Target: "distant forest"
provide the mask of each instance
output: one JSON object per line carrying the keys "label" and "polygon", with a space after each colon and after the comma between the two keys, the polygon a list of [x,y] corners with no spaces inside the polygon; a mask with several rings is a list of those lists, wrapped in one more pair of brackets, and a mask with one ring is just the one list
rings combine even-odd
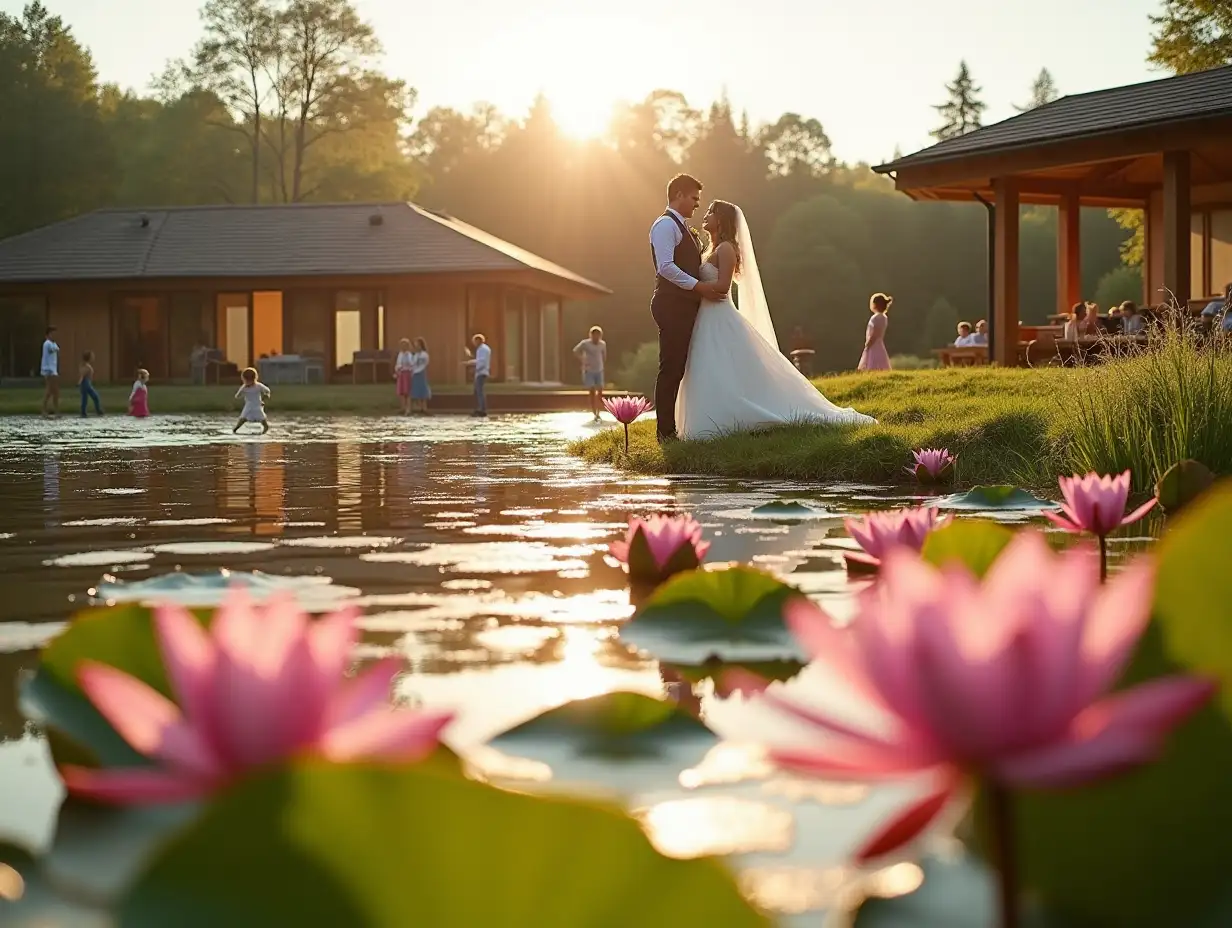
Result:
{"label": "distant forest", "polygon": [[[100,82],[89,52],[74,39],[70,25],[36,2],[19,17],[0,15],[0,233],[7,236],[99,207],[255,202],[412,200],[452,214],[605,284],[615,296],[568,308],[568,336],[580,338],[591,324],[603,325],[614,358],[654,337],[647,305],[653,279],[646,229],[663,207],[666,179],[682,169],[704,180],[704,195],[738,202],[749,217],[777,330],[784,341],[801,325],[817,349],[820,370],[850,369],[859,357],[870,292],[887,291],[896,297],[888,340],[892,353],[922,354],[953,339],[956,321],[983,317],[986,305],[985,210],[978,204],[912,203],[864,164],[839,163],[820,119],[788,112],[769,125],[752,125],[723,99],[698,109],[678,93],[666,89],[616,111],[606,137],[580,142],[561,134],[544,99],[518,119],[479,103],[469,113],[433,106],[415,120],[416,91],[380,70],[380,41],[349,0],[209,0],[201,10],[201,40],[185,59],[169,62],[144,96]],[[1086,297],[1106,302],[1140,294],[1138,270],[1122,265],[1122,249],[1132,233],[1100,209],[1083,215],[1083,284]],[[1022,316],[1032,323],[1055,311],[1055,210],[1024,208],[1022,238]],[[983,103],[965,63],[954,82],[937,90],[938,138],[978,128]],[[1057,96],[1047,72],[1041,72],[1026,107]]]}

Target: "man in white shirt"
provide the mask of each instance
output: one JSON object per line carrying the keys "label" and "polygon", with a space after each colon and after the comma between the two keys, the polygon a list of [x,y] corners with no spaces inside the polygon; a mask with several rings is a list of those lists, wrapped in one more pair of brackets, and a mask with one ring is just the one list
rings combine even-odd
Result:
{"label": "man in white shirt", "polygon": [[970,344],[973,346],[980,346],[984,347],[988,346],[987,328],[987,324],[986,320],[980,320],[976,322],[975,332],[971,336]]}
{"label": "man in white shirt", "polygon": [[972,329],[970,323],[963,321],[958,324],[957,328],[958,336],[954,343],[954,347],[971,347],[973,343]]}
{"label": "man in white shirt", "polygon": [[667,188],[668,208],[651,226],[650,241],[657,282],[650,308],[659,330],[659,365],[655,389],[657,433],[660,442],[676,439],[675,404],[686,366],[693,329],[701,299],[721,299],[727,292],[717,284],[699,281],[702,258],[700,237],[685,224],[700,205],[701,182],[688,175],[680,174],[670,180]]}
{"label": "man in white shirt", "polygon": [[58,364],[59,347],[54,338],[56,326],[48,326],[45,335],[45,340],[42,346],[42,353],[40,367],[40,373],[45,383],[45,391],[42,407],[43,416],[58,415],[59,405]]}
{"label": "man in white shirt", "polygon": [[476,407],[472,417],[486,417],[487,413],[486,405],[485,386],[491,372],[491,348],[487,345],[485,336],[477,333],[473,337],[474,353],[472,358],[463,363],[467,366],[474,367],[474,391]]}

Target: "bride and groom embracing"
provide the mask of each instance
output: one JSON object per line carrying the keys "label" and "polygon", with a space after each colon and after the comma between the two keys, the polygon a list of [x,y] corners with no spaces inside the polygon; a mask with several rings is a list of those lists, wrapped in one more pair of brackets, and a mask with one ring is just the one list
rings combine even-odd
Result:
{"label": "bride and groom embracing", "polygon": [[[829,402],[779,349],[744,214],[738,206],[722,200],[712,201],[702,221],[711,243],[704,254],[700,236],[686,223],[700,206],[702,183],[683,173],[671,179],[667,189],[668,209],[651,225],[650,240],[657,280],[650,310],[659,329],[659,366],[655,389],[658,441],[711,437],[727,432],[795,422],[826,424],[872,424],[875,419]],[[733,280],[738,285],[739,306],[729,296]]]}

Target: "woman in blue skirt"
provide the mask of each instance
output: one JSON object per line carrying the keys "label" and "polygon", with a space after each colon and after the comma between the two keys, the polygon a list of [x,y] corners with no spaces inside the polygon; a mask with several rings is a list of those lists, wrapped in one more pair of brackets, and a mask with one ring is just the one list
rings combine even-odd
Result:
{"label": "woman in blue skirt", "polygon": [[427,405],[431,395],[427,372],[430,360],[425,339],[421,336],[415,340],[415,349],[411,357],[411,388],[410,397],[412,411],[427,415]]}

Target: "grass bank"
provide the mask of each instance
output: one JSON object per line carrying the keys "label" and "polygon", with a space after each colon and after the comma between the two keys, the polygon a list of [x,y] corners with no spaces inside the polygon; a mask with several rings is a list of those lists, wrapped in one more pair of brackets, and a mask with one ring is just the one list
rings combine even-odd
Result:
{"label": "grass bank", "polygon": [[914,447],[946,447],[959,455],[956,477],[961,484],[1010,483],[1033,488],[1054,488],[1058,473],[1134,469],[1136,489],[1147,490],[1161,471],[1180,459],[1196,458],[1220,474],[1232,474],[1232,355],[1225,351],[1196,349],[1179,337],[1168,337],[1146,354],[1085,368],[1001,369],[954,368],[835,376],[816,380],[818,387],[837,405],[852,406],[879,419],[876,426],[837,428],[800,425],[658,447],[652,421],[635,423],[629,455],[625,455],[621,430],[611,429],[572,444],[571,451],[589,461],[610,463],[638,473],[681,473],[811,481],[900,482],[906,479],[903,469]]}

